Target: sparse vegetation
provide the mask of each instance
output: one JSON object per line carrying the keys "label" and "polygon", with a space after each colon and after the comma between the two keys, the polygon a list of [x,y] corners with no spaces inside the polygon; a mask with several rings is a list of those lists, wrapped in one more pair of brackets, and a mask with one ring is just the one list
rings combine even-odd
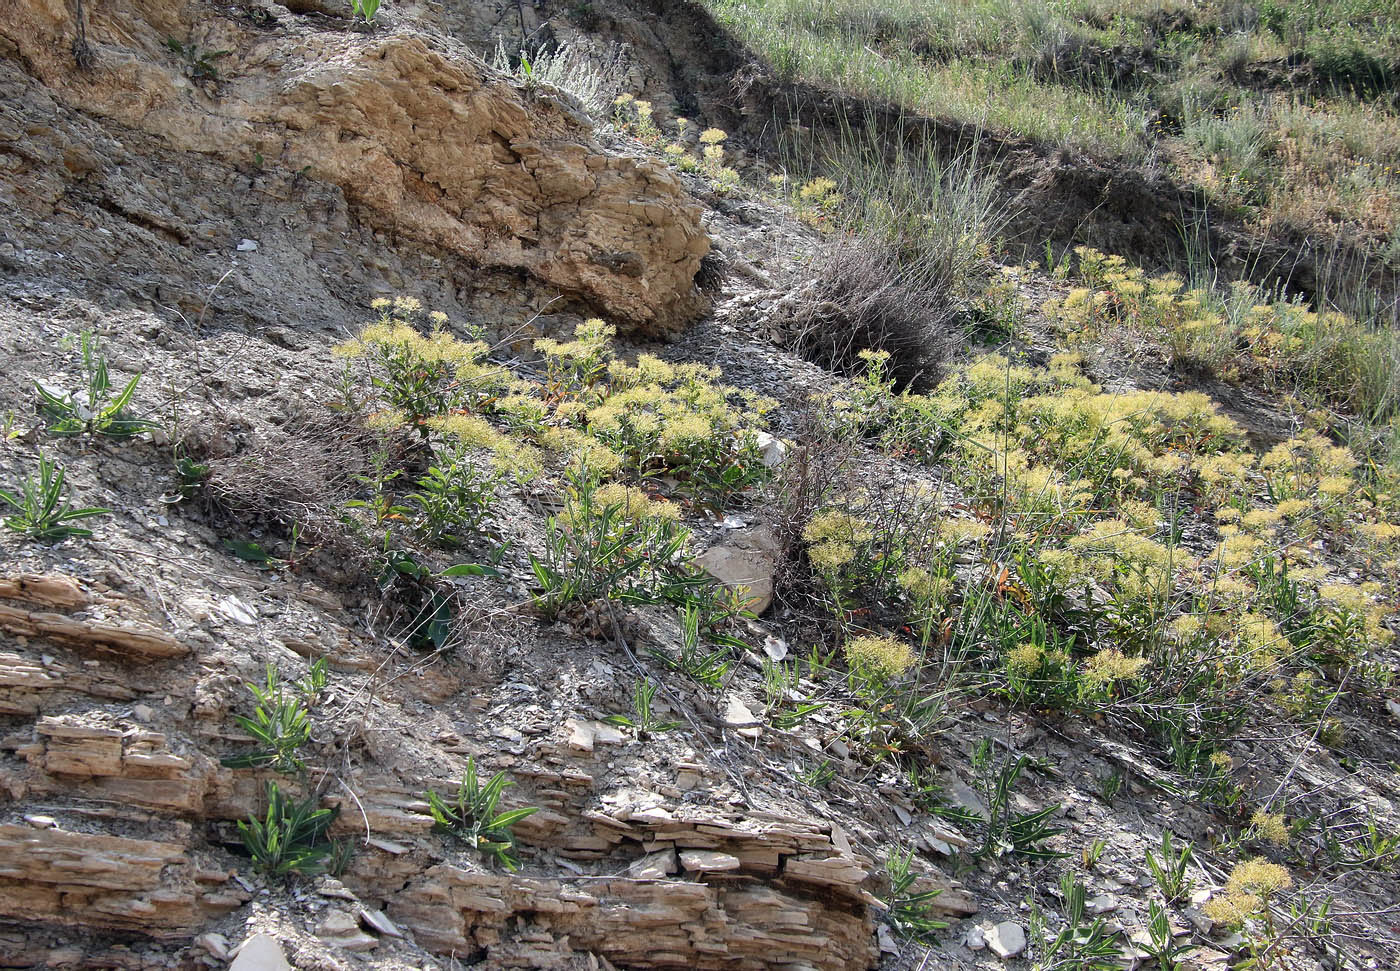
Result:
{"label": "sparse vegetation", "polygon": [[138,372],[118,391],[113,395],[106,357],[102,353],[99,339],[92,331],[84,330],[77,337],[85,386],[81,392],[58,392],[38,383],[34,384],[42,411],[49,421],[49,431],[61,435],[103,435],[113,437],[127,437],[155,427],[151,421],[133,416],[129,411],[132,399],[142,376]]}
{"label": "sparse vegetation", "polygon": [[597,63],[581,50],[566,44],[529,53],[522,50],[512,55],[507,53],[504,42],[500,40],[490,63],[495,69],[511,75],[531,89],[546,85],[574,97],[594,118],[604,118],[617,91],[612,75],[621,69],[621,53],[614,49],[603,63]]}
{"label": "sparse vegetation", "polygon": [[638,739],[645,740],[648,736],[673,730],[679,726],[678,722],[659,719],[653,712],[652,703],[658,687],[656,683],[639,679],[635,684],[633,696],[633,713],[629,715],[611,715],[604,718],[606,723],[631,729],[636,733]]}
{"label": "sparse vegetation", "polygon": [[[690,192],[718,246],[691,280],[717,313],[671,345],[639,314],[588,318],[613,302],[588,280],[550,277],[560,299],[539,307],[535,278],[493,316],[500,267],[461,259],[421,287],[479,309],[480,319],[453,320],[407,296],[373,301],[373,317],[335,350],[266,334],[309,372],[250,360],[263,340],[207,325],[109,336],[114,386],[103,344],[84,330],[74,391],[38,386],[38,428],[4,411],[0,467],[22,479],[32,444],[61,434],[63,455],[1,499],[5,530],[40,541],[92,535],[82,524],[109,511],[69,503],[65,467],[111,504],[113,541],[51,548],[7,540],[18,565],[0,577],[6,713],[45,721],[10,737],[19,800],[51,799],[70,776],[82,802],[24,816],[23,839],[86,839],[106,819],[163,845],[189,834],[197,882],[224,883],[217,841],[238,852],[229,824],[157,826],[156,799],[207,773],[206,738],[252,774],[189,798],[245,799],[236,828],[255,869],[272,879],[342,870],[350,845],[326,839],[339,808],[372,854],[355,876],[391,875],[376,899],[417,936],[488,964],[570,949],[631,961],[609,935],[640,918],[671,964],[725,953],[719,932],[783,953],[782,964],[850,964],[919,944],[890,963],[934,966],[965,944],[1044,971],[1112,969],[1150,957],[1165,971],[1217,949],[1247,968],[1390,966],[1400,831],[1391,807],[1400,599],[1400,347],[1372,281],[1395,269],[1395,107],[1400,37],[1378,0],[968,0],[711,0],[724,22],[761,47],[781,80],[831,82],[776,126],[750,116],[774,80],[756,71],[738,101],[715,95],[713,69],[673,104],[617,94],[596,64],[544,28],[496,50],[499,75],[476,91],[548,120],[550,147],[582,152],[598,191],[540,212],[540,234],[606,195],[661,235],[673,231],[648,200],[613,194],[635,173],[662,196]],[[1004,265],[1011,200],[1088,167],[1152,187],[1163,173],[1266,240],[1355,236],[1367,266],[1320,268],[1307,296],[1228,279],[1183,227],[1192,263],[1173,274],[1065,240],[1089,227],[1058,219],[1042,265]],[[335,20],[337,50],[396,56],[414,13],[369,37],[378,4],[355,1],[353,21]],[[632,285],[651,255],[595,245],[596,220],[579,236],[590,270]],[[189,698],[107,669],[138,656],[197,681]],[[412,230],[414,259],[372,265],[367,287],[431,265],[431,235]],[[394,156],[416,207],[460,191]],[[202,394],[181,391],[177,356],[222,343],[217,361],[194,357]],[[168,425],[135,417],[155,383],[171,390]],[[230,709],[240,737],[185,721]],[[51,355],[38,337],[4,331],[24,359]],[[140,814],[91,809],[126,792],[143,793]],[[651,77],[666,23],[634,49]],[[585,146],[563,144],[582,122],[571,93],[598,125]],[[34,404],[33,373],[6,384],[21,411]],[[396,845],[428,819],[452,840]],[[505,807],[511,772],[541,806]],[[266,906],[303,907],[306,895],[269,885]],[[1168,215],[1117,213],[1135,237]],[[569,172],[563,150],[558,172],[520,162],[540,186]],[[944,917],[972,909],[979,913],[943,941]],[[426,962],[408,935],[390,946],[404,961]],[[3,244],[5,274],[37,256]],[[286,189],[258,154],[257,186]],[[246,696],[227,674],[259,670]],[[319,659],[289,677],[290,652]],[[617,22],[617,6],[575,17]],[[694,67],[676,51],[673,83]]]}
{"label": "sparse vegetation", "polygon": [[55,541],[71,537],[90,537],[91,529],[74,524],[80,521],[109,514],[110,510],[97,507],[74,507],[65,496],[65,470],[40,453],[38,460],[37,478],[31,476],[21,482],[18,491],[0,490],[0,500],[13,511],[3,519],[3,526],[8,530],[39,541]]}
{"label": "sparse vegetation", "polygon": [[381,4],[381,0],[352,0],[352,16],[361,18],[366,25],[373,25]]}
{"label": "sparse vegetation", "polygon": [[550,617],[571,604],[585,604],[602,599],[646,603],[674,599],[676,588],[701,581],[694,572],[686,569],[683,552],[690,533],[678,522],[678,510],[671,504],[651,498],[638,489],[618,485],[600,486],[586,470],[575,479],[561,515],[548,520],[545,555],[531,560],[540,590],[536,603]]}
{"label": "sparse vegetation", "polygon": [[1237,3],[1218,0],[1196,4],[1078,0],[1049,6],[1030,0],[964,2],[909,0],[880,4],[826,0],[710,0],[717,17],[760,53],[780,78],[807,81],[921,114],[1087,152],[1122,166],[1145,166],[1159,158],[1175,178],[1265,231],[1294,228],[1329,236],[1359,234],[1382,260],[1396,258],[1396,201],[1400,196],[1400,118],[1388,101],[1399,75],[1400,38],[1387,0],[1335,0],[1313,3]]}
{"label": "sparse vegetation", "polygon": [[264,683],[260,685],[250,682],[245,685],[257,701],[252,719],[241,715],[233,716],[240,727],[249,734],[260,747],[253,752],[223,760],[226,766],[239,768],[266,767],[285,773],[299,772],[306,767],[298,751],[311,739],[311,720],[307,705],[320,690],[316,683],[324,683],[325,665],[314,671],[306,685],[291,693],[287,692],[274,665],[270,661],[266,666]]}
{"label": "sparse vegetation", "polygon": [[479,782],[474,758],[469,760],[456,794],[451,802],[432,790],[423,794],[437,829],[458,836],[474,850],[495,861],[507,871],[518,870],[519,860],[514,856],[515,840],[512,830],[514,824],[537,811],[538,807],[527,807],[497,812],[498,803],[505,788],[512,784],[500,771],[483,785]]}
{"label": "sparse vegetation", "polygon": [[1071,967],[1083,971],[1109,971],[1120,966],[1123,949],[1115,933],[1108,929],[1102,916],[1088,919],[1086,909],[1087,889],[1071,872],[1066,871],[1061,878],[1059,888],[1065,922],[1053,935],[1049,933],[1044,914],[1034,900],[1030,900],[1030,939],[1038,943],[1035,967],[1040,971]]}
{"label": "sparse vegetation", "polygon": [[897,933],[919,940],[931,941],[937,931],[945,929],[948,925],[930,914],[932,902],[942,891],[936,889],[917,891],[912,890],[918,878],[910,869],[914,850],[910,848],[891,855],[886,861],[886,877],[889,883],[889,891],[886,900],[886,918]]}
{"label": "sparse vegetation", "polygon": [[336,810],[319,808],[319,799],[313,795],[299,801],[284,794],[275,781],[268,780],[265,793],[267,807],[263,816],[252,815],[246,821],[238,820],[237,826],[256,869],[270,877],[281,878],[294,874],[309,877],[325,872],[330,868],[332,859],[345,851],[324,836],[336,815]]}

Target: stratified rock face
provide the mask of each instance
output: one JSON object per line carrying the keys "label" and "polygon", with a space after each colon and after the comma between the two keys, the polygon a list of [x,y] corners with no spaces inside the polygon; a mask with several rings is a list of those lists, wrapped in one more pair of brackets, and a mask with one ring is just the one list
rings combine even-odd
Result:
{"label": "stratified rock face", "polygon": [[[348,773],[346,789],[325,794],[342,812],[332,832],[358,843],[344,882],[366,898],[384,901],[385,921],[411,934],[418,947],[437,955],[477,954],[491,967],[576,968],[579,956],[595,955],[621,967],[668,969],[863,968],[876,960],[873,861],[855,850],[840,825],[795,814],[687,803],[620,784],[606,764],[614,755],[578,750],[577,727],[564,726],[534,744],[530,761],[513,764],[512,775],[539,811],[517,823],[515,833],[534,854],[605,865],[606,876],[583,876],[579,866],[500,873],[434,830],[421,795],[428,788],[449,792],[455,781],[423,775],[434,763],[389,758]],[[230,868],[231,857],[209,839],[218,829],[258,811],[266,772],[237,771],[219,764],[215,750],[229,729],[224,696],[237,685],[194,678],[192,667],[221,663],[199,632],[168,633],[141,603],[88,582],[54,574],[0,574],[0,713],[13,719],[0,744],[0,927],[80,928],[92,933],[136,931],[159,940],[187,941],[251,897]],[[975,909],[949,886],[937,905],[950,914]],[[329,928],[356,946],[375,942],[342,920]],[[129,701],[156,688],[171,692],[159,709]],[[711,770],[688,763],[693,788]]]}
{"label": "stratified rock face", "polygon": [[[181,248],[202,255],[235,253],[241,236],[258,236],[258,255],[241,260],[252,279],[294,303],[298,288],[342,300],[369,276],[414,290],[418,275],[451,278],[442,289],[530,294],[536,311],[550,302],[608,316],[625,330],[658,335],[676,331],[702,307],[693,278],[709,245],[696,208],[664,166],[652,161],[606,155],[593,140],[587,121],[562,101],[523,92],[447,41],[432,43],[406,25],[362,31],[324,17],[304,18],[269,4],[263,17],[233,19],[216,8],[183,0],[86,4],[86,38],[94,54],[91,69],[80,70],[72,53],[76,30],[73,5],[50,0],[14,0],[0,19],[1,144],[9,167],[0,171],[0,201],[13,207],[15,245],[34,247],[24,230],[51,217],[90,224],[70,242],[99,269],[103,251],[119,260],[122,247]],[[275,239],[300,210],[313,245]],[[401,265],[383,265],[375,248],[411,250]],[[170,259],[166,290],[180,291],[180,259]],[[357,238],[349,221],[367,227],[373,236]],[[320,271],[303,278],[306,261]]]}

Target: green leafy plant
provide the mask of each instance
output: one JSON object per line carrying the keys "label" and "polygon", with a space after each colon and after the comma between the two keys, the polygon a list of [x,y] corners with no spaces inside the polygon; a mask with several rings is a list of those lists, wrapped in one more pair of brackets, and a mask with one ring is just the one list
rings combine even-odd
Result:
{"label": "green leafy plant", "polygon": [[72,524],[78,521],[109,514],[110,510],[97,507],[74,508],[64,496],[65,472],[63,468],[50,461],[41,453],[38,459],[38,479],[31,477],[21,482],[19,493],[0,489],[0,500],[15,511],[3,520],[4,528],[37,540],[59,540],[72,536],[87,537],[92,535],[92,530]]}
{"label": "green leafy plant", "polygon": [[659,720],[652,712],[652,701],[658,688],[657,684],[648,680],[639,679],[635,684],[633,698],[633,712],[631,716],[613,714],[602,719],[609,724],[634,729],[639,739],[645,739],[647,736],[673,730],[679,726],[679,722]]}
{"label": "green leafy plant", "polygon": [[798,669],[797,662],[772,661],[765,658],[763,665],[765,696],[765,718],[776,727],[786,730],[794,729],[808,716],[826,707],[826,703],[807,700],[793,700],[800,697]]}
{"label": "green leafy plant", "polygon": [[829,760],[823,760],[819,763],[814,763],[798,775],[799,781],[814,788],[825,788],[835,777],[835,771]]}
{"label": "green leafy plant", "polygon": [[993,746],[990,739],[983,739],[974,751],[972,763],[976,786],[986,805],[988,816],[983,825],[983,839],[978,854],[1000,856],[1009,853],[1019,853],[1034,859],[1053,859],[1065,855],[1045,848],[1039,844],[1064,831],[1048,826],[1048,820],[1062,808],[1058,803],[1031,812],[1021,813],[1014,811],[1011,804],[1012,788],[1030,761],[1026,755],[996,764],[992,756]]}
{"label": "green leafy plant", "polygon": [[1114,769],[1097,777],[1098,790],[1097,794],[1100,800],[1106,805],[1111,806],[1115,797],[1121,790],[1124,783],[1124,775],[1120,770]]}
{"label": "green leafy plant", "polygon": [[192,43],[183,43],[173,38],[168,38],[165,45],[168,49],[183,59],[185,74],[192,79],[199,80],[207,79],[217,81],[221,75],[215,61],[234,53],[230,50],[205,50]]}
{"label": "green leafy plant", "polygon": [[327,658],[323,657],[317,659],[311,663],[306,676],[296,682],[296,686],[308,707],[312,707],[317,703],[329,684],[329,663]]}
{"label": "green leafy plant", "polygon": [[381,5],[381,0],[352,0],[352,16],[361,17],[366,24],[373,24],[376,15]]}
{"label": "green leafy plant", "polygon": [[389,485],[403,474],[401,469],[391,469],[387,448],[378,448],[371,457],[371,473],[367,475],[356,475],[355,480],[368,487],[369,497],[349,500],[344,504],[347,508],[367,510],[373,526],[383,527],[386,523],[406,521],[412,513],[412,509],[396,500]]}
{"label": "green leafy plant", "polygon": [[407,610],[408,620],[406,632],[409,645],[422,650],[443,650],[453,633],[456,605],[454,595],[436,581],[444,577],[498,575],[495,571],[479,564],[463,563],[436,574],[411,553],[393,546],[392,532],[386,530],[380,561],[378,581],[381,591],[393,592]]}
{"label": "green leafy plant", "polygon": [[1068,871],[1061,876],[1060,888],[1066,921],[1065,925],[1051,938],[1046,931],[1044,916],[1037,904],[1032,901],[1030,907],[1030,940],[1042,942],[1037,968],[1076,969],[1080,971],[1114,971],[1120,967],[1122,949],[1114,933],[1108,930],[1102,917],[1086,923],[1086,888]]}
{"label": "green leafy plant", "polygon": [[[223,765],[233,768],[266,767],[285,773],[300,771],[305,766],[297,751],[311,739],[310,716],[302,700],[295,694],[286,693],[275,666],[270,661],[266,667],[264,686],[247,682],[247,687],[257,700],[253,717],[234,716],[240,727],[254,738],[260,747],[253,752],[224,760]],[[303,695],[307,689],[299,686]]]}
{"label": "green leafy plant", "polygon": [[910,870],[914,849],[910,847],[902,852],[896,851],[885,861],[886,873],[890,886],[886,901],[886,919],[894,930],[903,936],[926,942],[931,941],[936,932],[949,926],[931,915],[933,899],[941,893],[940,889],[910,892],[917,878]]}
{"label": "green leafy plant", "polygon": [[1164,830],[1162,838],[1160,859],[1148,848],[1147,853],[1147,865],[1167,903],[1176,903],[1184,899],[1190,890],[1190,883],[1187,872],[1193,856],[1193,849],[1190,843],[1183,844],[1179,850],[1175,847],[1170,830]]}
{"label": "green leafy plant", "polygon": [[257,870],[273,877],[283,877],[292,874],[311,876],[326,872],[328,856],[345,856],[345,850],[322,838],[337,814],[336,810],[319,808],[315,795],[301,801],[290,799],[282,793],[276,782],[268,780],[266,788],[267,808],[263,818],[251,814],[247,821],[238,821],[237,826]]}
{"label": "green leafy plant", "polygon": [[1323,832],[1324,845],[1329,857],[1334,863],[1346,868],[1363,868],[1385,872],[1393,871],[1400,863],[1400,831],[1388,831],[1371,819],[1363,822],[1326,827]]}
{"label": "green leafy plant", "polygon": [[489,468],[473,463],[462,449],[444,456],[419,479],[417,491],[408,494],[406,499],[417,504],[421,517],[421,532],[437,541],[457,544],[463,541],[462,532],[475,530],[491,509],[497,478]]}
{"label": "green leafy plant", "polygon": [[705,686],[717,690],[722,687],[724,679],[730,668],[730,649],[727,644],[712,651],[707,651],[702,642],[702,611],[698,603],[689,602],[678,612],[681,623],[681,648],[677,657],[672,657],[662,650],[651,650],[651,656],[668,668],[685,674]]}
{"label": "green leafy plant", "polygon": [[479,782],[474,758],[469,760],[454,801],[450,803],[434,791],[429,790],[424,796],[437,829],[458,836],[476,851],[495,861],[511,873],[520,867],[514,855],[515,839],[511,829],[515,823],[539,810],[537,806],[497,812],[497,807],[503,790],[512,783],[506,780],[504,772],[498,772],[483,786]]}
{"label": "green leafy plant", "polygon": [[80,358],[86,386],[82,393],[57,394],[40,384],[35,384],[42,411],[48,419],[50,432],[63,435],[99,434],[114,437],[127,437],[156,427],[154,422],[133,416],[127,411],[142,376],[138,372],[114,395],[105,357],[101,353],[99,340],[92,331],[84,330],[79,335]]}
{"label": "green leafy plant", "polygon": [[544,557],[531,556],[531,564],[540,591],[534,600],[546,617],[553,617],[570,604],[606,600],[639,603],[688,600],[690,591],[711,582],[682,556],[691,533],[679,523],[676,508],[667,503],[654,501],[638,490],[617,485],[599,486],[585,469],[574,474],[562,515],[547,520]]}
{"label": "green leafy plant", "polygon": [[211,467],[208,463],[200,462],[177,451],[174,459],[175,491],[168,501],[175,502],[193,498],[209,478]]}
{"label": "green leafy plant", "polygon": [[1182,954],[1189,949],[1187,943],[1178,944],[1172,930],[1167,910],[1154,901],[1148,903],[1149,917],[1147,924],[1147,940],[1141,942],[1143,947],[1156,962],[1160,971],[1176,971],[1181,966],[1179,960]]}
{"label": "green leafy plant", "polygon": [[1094,870],[1107,846],[1107,842],[1101,839],[1097,839],[1081,848],[1080,861],[1086,870]]}

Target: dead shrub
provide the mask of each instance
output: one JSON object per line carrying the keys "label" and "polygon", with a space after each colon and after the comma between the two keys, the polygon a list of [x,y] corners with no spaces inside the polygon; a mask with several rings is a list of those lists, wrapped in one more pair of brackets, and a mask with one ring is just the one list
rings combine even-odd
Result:
{"label": "dead shrub", "polygon": [[802,533],[815,513],[839,496],[849,493],[853,486],[853,464],[861,446],[858,435],[834,432],[823,416],[820,402],[808,398],[795,418],[793,439],[797,444],[766,489],[764,503],[759,518],[770,529],[778,551],[773,583],[775,599],[790,607],[803,597],[802,591],[810,586],[810,571],[802,560]]}
{"label": "dead shrub", "polygon": [[369,473],[374,449],[387,447],[382,437],[365,426],[362,415],[308,409],[279,426],[260,433],[240,447],[226,439],[212,422],[193,426],[180,441],[180,453],[208,466],[201,492],[210,515],[248,531],[257,530],[288,541],[294,533],[302,550],[319,550],[326,567],[342,579],[354,580],[357,575],[373,576],[371,565],[373,552],[342,515],[347,501],[364,488],[357,477]]}
{"label": "dead shrub", "polygon": [[792,348],[817,365],[848,374],[861,366],[857,355],[866,348],[890,352],[889,370],[899,387],[925,387],[934,384],[953,345],[954,294],[953,272],[931,259],[908,259],[895,244],[864,234],[850,234],[831,240],[815,261],[813,278],[802,288],[794,309]]}

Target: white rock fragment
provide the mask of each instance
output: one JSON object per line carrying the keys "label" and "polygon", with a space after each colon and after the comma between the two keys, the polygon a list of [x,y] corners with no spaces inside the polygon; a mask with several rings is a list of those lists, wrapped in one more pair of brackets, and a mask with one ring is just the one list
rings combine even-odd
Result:
{"label": "white rock fragment", "polygon": [[229,955],[229,941],[221,934],[210,932],[195,937],[193,943],[207,951],[213,957],[220,960],[226,960]]}
{"label": "white rock fragment", "polygon": [[332,910],[323,920],[316,931],[317,936],[327,943],[349,952],[357,952],[371,950],[378,946],[378,939],[361,931],[357,920],[348,913],[338,910]]}
{"label": "white rock fragment", "polygon": [[244,603],[235,596],[230,595],[218,603],[217,610],[231,621],[246,626],[255,625],[257,618],[256,609]]}
{"label": "white rock fragment", "polygon": [[1117,900],[1107,895],[1098,895],[1086,901],[1085,908],[1090,915],[1098,915],[1110,912],[1117,909],[1118,904]]}
{"label": "white rock fragment", "polygon": [[361,910],[360,917],[361,922],[369,929],[381,935],[397,938],[402,938],[403,934],[391,920],[382,911],[366,908]]}
{"label": "white rock fragment", "polygon": [[680,853],[680,863],[685,870],[695,872],[720,872],[738,869],[741,864],[739,858],[730,854],[720,852],[697,850],[685,850]]}
{"label": "white rock fragment", "polygon": [[580,752],[592,752],[594,749],[595,735],[589,723],[571,718],[565,721],[565,726],[569,733],[568,745],[570,749]]}
{"label": "white rock fragment", "polygon": [[786,457],[790,447],[784,442],[768,433],[760,431],[756,435],[756,442],[762,464],[768,468],[774,468],[782,464]]}
{"label": "white rock fragment", "polygon": [[757,718],[744,702],[737,695],[730,695],[726,701],[723,719],[726,726],[735,728],[755,726],[759,723]]}
{"label": "white rock fragment", "polygon": [[1009,920],[995,925],[986,935],[986,942],[991,951],[1004,960],[1021,954],[1026,946],[1025,930],[1019,925]]}
{"label": "white rock fragment", "polygon": [[784,639],[769,634],[765,639],[762,646],[765,654],[774,662],[778,662],[784,660],[788,653],[788,644]]}
{"label": "white rock fragment", "polygon": [[629,875],[635,879],[648,880],[656,880],[663,879],[677,872],[678,868],[675,850],[667,849],[648,854],[629,865]]}
{"label": "white rock fragment", "polygon": [[606,745],[621,745],[627,743],[627,737],[620,728],[603,722],[591,722],[590,727],[593,733],[595,743]]}
{"label": "white rock fragment", "polygon": [[259,246],[257,241],[246,238],[242,238],[236,248],[236,252],[252,252],[258,250]]}
{"label": "white rock fragment", "polygon": [[286,960],[280,946],[274,938],[266,934],[259,934],[245,940],[238,948],[235,958],[228,971],[291,971],[291,967]]}

